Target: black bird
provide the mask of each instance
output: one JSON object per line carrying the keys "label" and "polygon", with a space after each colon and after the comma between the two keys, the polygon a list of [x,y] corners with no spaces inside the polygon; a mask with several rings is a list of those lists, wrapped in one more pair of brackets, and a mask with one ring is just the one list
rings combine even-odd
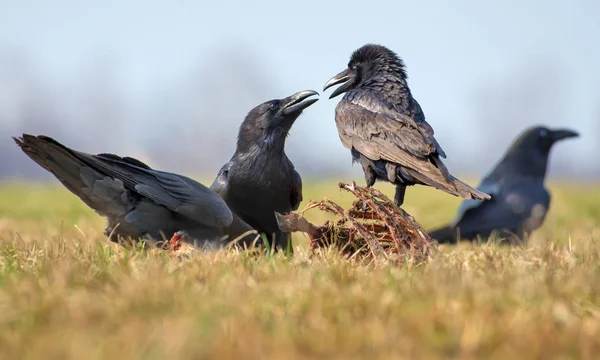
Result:
{"label": "black bird", "polygon": [[210,188],[223,197],[230,209],[256,230],[265,234],[270,244],[284,251],[292,251],[291,235],[279,229],[274,212],[286,213],[297,209],[302,199],[302,182],[300,176],[284,152],[286,138],[290,129],[303,110],[319,99],[310,97],[319,94],[314,91],[302,91],[283,99],[266,102],[251,110],[240,126],[236,150],[229,162],[222,167]]}
{"label": "black bird", "polygon": [[[99,214],[107,218],[105,233],[111,240],[117,242],[121,239],[151,239],[158,241],[171,238],[177,231],[184,231],[186,239],[193,239],[199,247],[218,247],[253,229],[232,213],[220,196],[201,184],[185,176],[154,170],[139,160],[107,153],[95,155],[73,150],[46,136],[36,136],[25,134],[19,138],[13,138],[16,143],[31,159],[50,172],[69,190],[76,195]],[[246,246],[252,245],[255,236],[248,235],[242,239]]]}
{"label": "black bird", "polygon": [[462,203],[455,219],[450,225],[430,233],[431,237],[441,243],[455,243],[457,239],[470,240],[480,237],[486,239],[495,231],[502,237],[512,241],[515,236],[519,239],[524,239],[534,230],[542,225],[550,204],[550,195],[544,184],[550,150],[557,141],[578,136],[576,132],[564,129],[556,130],[551,130],[545,127],[533,127],[525,131],[516,139],[496,166],[481,182],[478,189],[492,195],[491,200],[487,201],[467,200]]}
{"label": "black bird", "polygon": [[396,185],[395,202],[399,207],[403,203],[406,187],[416,184],[427,185],[464,198],[489,199],[488,195],[474,189],[451,175],[441,159],[447,157],[434,137],[434,131],[427,122],[419,104],[413,97],[407,83],[407,76],[404,63],[394,52],[383,46],[367,44],[357,50],[353,53],[346,69],[329,80],[325,85],[324,90],[334,85],[341,84],[329,97],[333,98],[345,92],[343,98],[336,107],[336,123],[339,135],[343,145],[351,150],[352,160],[361,163],[368,187],[372,186],[376,180],[388,181]]}

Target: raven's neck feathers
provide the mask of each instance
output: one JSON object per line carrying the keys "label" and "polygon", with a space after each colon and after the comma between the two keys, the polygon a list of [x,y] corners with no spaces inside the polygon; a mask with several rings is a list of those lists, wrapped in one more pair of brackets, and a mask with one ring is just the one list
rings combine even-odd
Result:
{"label": "raven's neck feathers", "polygon": [[[416,121],[425,121],[423,112],[418,102],[414,99],[410,90],[404,78],[400,78],[394,75],[385,74],[376,77],[372,77],[364,82],[358,87],[347,92],[344,97],[348,101],[361,103],[361,105],[376,109],[379,104],[384,104],[386,108],[391,109],[404,115],[410,116]],[[378,104],[377,106],[365,104],[370,103]]]}
{"label": "raven's neck feathers", "polygon": [[288,133],[284,129],[277,128],[273,129],[268,129],[253,131],[250,133],[244,133],[242,130],[238,136],[235,154],[245,154],[250,153],[261,154],[266,157],[274,155],[277,156],[285,155],[285,145]]}
{"label": "raven's neck feathers", "polygon": [[533,149],[515,144],[507,151],[507,152],[493,171],[492,175],[497,177],[502,176],[510,176],[517,175],[531,177],[538,177],[544,180],[547,170],[547,166],[549,157],[549,153],[535,148]]}

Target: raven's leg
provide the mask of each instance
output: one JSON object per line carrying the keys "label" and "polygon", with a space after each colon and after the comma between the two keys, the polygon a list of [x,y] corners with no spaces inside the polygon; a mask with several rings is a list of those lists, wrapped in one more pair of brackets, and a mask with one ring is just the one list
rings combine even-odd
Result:
{"label": "raven's leg", "polygon": [[366,184],[367,182],[367,187],[371,187],[375,184],[376,178],[376,177],[375,173],[372,167],[368,166],[365,168],[363,168],[365,176]]}
{"label": "raven's leg", "polygon": [[397,173],[397,165],[396,165],[392,163],[386,162],[385,166],[387,174],[388,180],[388,181],[392,183],[396,183]]}
{"label": "raven's leg", "polygon": [[361,164],[364,174],[367,185],[367,187],[369,187],[373,186],[376,180],[376,176],[375,172],[371,166],[370,163],[369,159],[368,159],[362,155],[359,156],[358,162]]}
{"label": "raven's leg", "polygon": [[406,186],[404,185],[398,184],[397,183],[396,188],[394,199],[395,204],[399,207],[403,204],[406,190]]}
{"label": "raven's leg", "polygon": [[292,237],[290,233],[286,233],[281,231],[279,231],[275,233],[274,232],[274,236],[271,241],[276,251],[283,251],[284,254],[289,256],[293,254],[293,250]]}

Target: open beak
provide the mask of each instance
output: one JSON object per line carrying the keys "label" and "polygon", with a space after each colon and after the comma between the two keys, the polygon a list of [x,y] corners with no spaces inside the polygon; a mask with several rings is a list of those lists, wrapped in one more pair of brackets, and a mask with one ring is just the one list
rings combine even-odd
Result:
{"label": "open beak", "polygon": [[554,142],[562,140],[569,138],[577,137],[580,135],[576,132],[571,130],[565,129],[560,129],[556,130],[552,130],[552,138]]}
{"label": "open beak", "polygon": [[343,84],[333,91],[329,98],[329,100],[347,91],[352,84],[349,68],[332,77],[325,85],[323,91],[333,86],[339,84]]}
{"label": "open beak", "polygon": [[298,92],[282,100],[284,105],[283,112],[285,115],[296,112],[300,112],[311,105],[318,101],[318,98],[308,98],[314,95],[319,95],[316,91],[309,90]]}

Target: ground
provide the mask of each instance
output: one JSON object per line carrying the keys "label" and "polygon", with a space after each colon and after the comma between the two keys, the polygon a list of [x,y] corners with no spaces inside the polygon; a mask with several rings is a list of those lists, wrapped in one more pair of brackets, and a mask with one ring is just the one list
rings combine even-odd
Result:
{"label": "ground", "polygon": [[[257,257],[238,253],[195,254],[185,259],[156,251],[126,250],[110,243],[102,235],[104,221],[59,185],[12,184],[0,185],[0,359],[119,359],[234,358],[238,359],[389,358],[441,358],[596,359],[600,351],[600,186],[581,184],[549,184],[553,195],[551,211],[543,228],[536,232],[528,247],[511,248],[488,245],[445,246],[437,248],[428,262],[419,264],[407,262],[400,266],[347,261],[333,250],[311,256],[304,236],[296,236],[296,255],[290,260],[278,255]],[[433,189],[409,188],[404,208],[428,229],[450,220],[460,200]],[[353,197],[338,190],[335,181],[315,183],[305,179],[304,200],[328,197],[348,206]],[[307,218],[318,224],[325,219],[315,210]],[[393,188],[377,185],[391,197]]]}

